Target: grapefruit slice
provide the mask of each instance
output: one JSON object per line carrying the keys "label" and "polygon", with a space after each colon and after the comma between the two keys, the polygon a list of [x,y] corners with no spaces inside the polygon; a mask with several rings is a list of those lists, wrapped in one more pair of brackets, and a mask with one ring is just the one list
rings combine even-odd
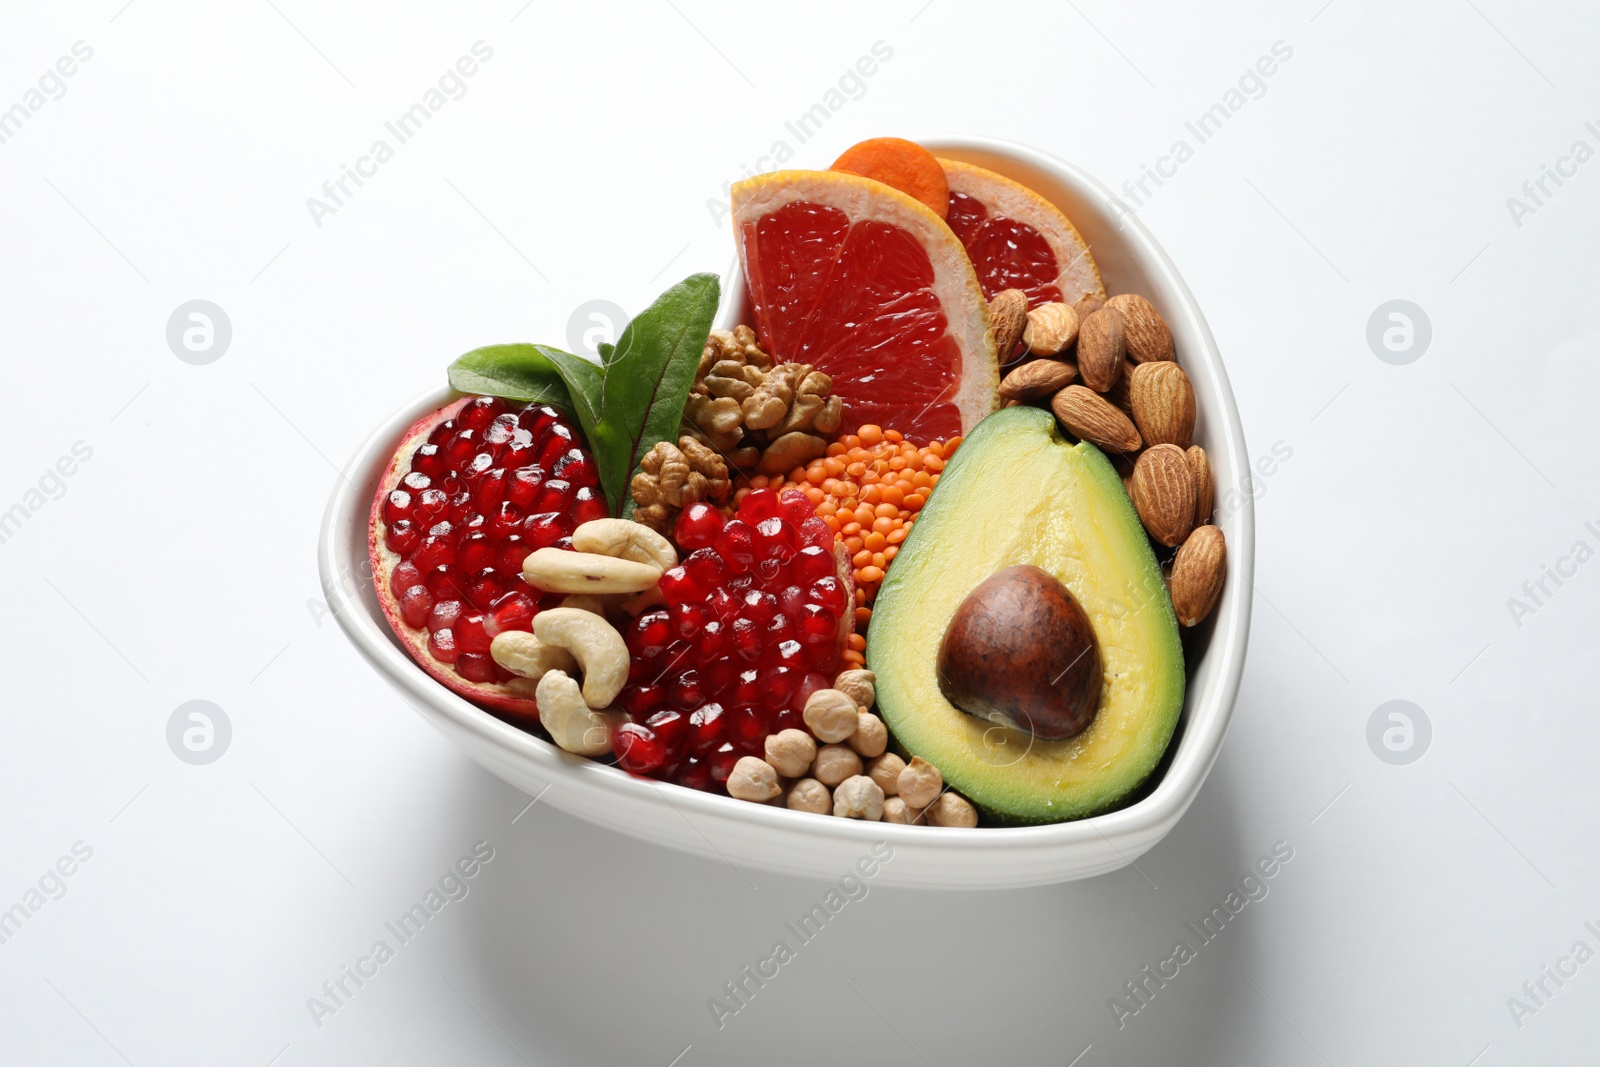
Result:
{"label": "grapefruit slice", "polygon": [[834,394],[844,398],[844,433],[868,424],[894,429],[918,444],[966,433],[997,407],[998,368],[986,301],[965,250],[940,217],[919,201],[882,183],[849,173],[828,171],[778,171],[742,181],[731,188],[735,238],[744,271],[756,329],[766,349],[779,359],[810,364],[832,377]]}
{"label": "grapefruit slice", "polygon": [[1075,304],[1086,296],[1107,297],[1090,249],[1068,219],[1057,207],[1027,187],[997,173],[967,163],[941,158],[951,192],[946,220],[964,246],[976,270],[986,298],[1013,287],[1028,294],[1030,308],[1053,301]]}

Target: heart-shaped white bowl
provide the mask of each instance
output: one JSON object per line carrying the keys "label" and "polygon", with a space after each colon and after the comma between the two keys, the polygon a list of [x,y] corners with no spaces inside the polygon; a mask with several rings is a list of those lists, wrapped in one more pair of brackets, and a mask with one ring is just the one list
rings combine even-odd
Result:
{"label": "heart-shaped white bowl", "polygon": [[[894,825],[812,815],[648,781],[572,755],[491,715],[434,681],[411,660],[391,633],[376,600],[367,559],[367,522],[378,479],[406,427],[453,397],[444,387],[420,396],[375,431],[357,452],[329,500],[319,542],[319,570],[326,596],[346,634],[368,661],[427,719],[483,766],[534,797],[596,825],[718,862],[832,880],[883,841],[893,848],[892,860],[879,867],[879,884],[936,888],[989,888],[1045,884],[1098,875],[1130,864],[1169,832],[1192,803],[1220,750],[1242,675],[1250,618],[1254,520],[1244,435],[1223,363],[1203,317],[1184,281],[1145,227],[1098,181],[1071,165],[1024,146],[989,139],[963,138],[924,141],[938,155],[971,162],[1012,177],[1059,205],[1089,243],[1109,292],[1143,293],[1161,311],[1172,329],[1180,361],[1194,383],[1200,414],[1195,438],[1211,457],[1218,523],[1227,535],[1229,576],[1213,617],[1186,638],[1188,686],[1182,718],[1166,757],[1132,804],[1090,819],[1037,827],[956,829]],[[738,270],[725,287],[722,322],[730,327],[745,301]]]}

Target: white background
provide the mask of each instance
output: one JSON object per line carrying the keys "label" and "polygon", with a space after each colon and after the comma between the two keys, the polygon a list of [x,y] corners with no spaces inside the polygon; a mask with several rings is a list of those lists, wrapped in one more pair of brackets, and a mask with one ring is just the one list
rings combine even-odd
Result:
{"label": "white background", "polygon": [[[1599,149],[1594,8],[1473,0],[1038,5],[986,12],[948,0],[773,7],[670,0],[619,7],[498,0],[447,14],[430,5],[95,0],[70,7],[11,4],[0,37],[0,109],[82,39],[94,55],[0,150],[0,288],[9,401],[0,460],[0,511],[20,501],[79,440],[94,452],[0,549],[7,710],[0,726],[0,909],[15,903],[78,840],[94,854],[0,951],[0,1061],[9,1064],[481,1064],[823,1062],[890,1064],[1571,1064],[1595,1059],[1600,963],[1591,960],[1518,1026],[1506,1002],[1600,923],[1594,664],[1600,564],[1588,563],[1520,621],[1506,603],[1581,540],[1600,550],[1595,435],[1600,162],[1589,162],[1517,225],[1506,202],[1581,139]],[[366,432],[472,346],[506,340],[566,341],[573,310],[596,298],[636,310],[677,277],[729,263],[723,184],[785,139],[800,166],[821,166],[862,136],[981,133],[1024,141],[1084,165],[1116,189],[1152,164],[1278,40],[1293,57],[1139,209],[1195,290],[1230,366],[1253,455],[1292,451],[1260,484],[1255,632],[1231,736],[1199,800],[1173,835],[1132,868],[1090,882],[986,895],[879,890],[852,905],[719,1032],[705,1002],[824,893],[824,883],[737,872],[610,834],[528,800],[462,757],[387,690],[323,613],[313,562],[314,532],[336,471]],[[495,857],[431,925],[318,1028],[305,1003],[479,840]],[[1120,1030],[1108,1005],[1281,840],[1295,856],[1223,934]],[[319,227],[305,205],[479,39],[494,55],[412,141]],[[232,720],[231,748],[209,767],[180,763],[165,742],[168,716],[189,699],[213,700]],[[168,315],[196,297],[226,309],[234,339],[214,364],[181,363],[164,340]],[[1434,735],[1421,761],[1391,767],[1368,750],[1368,716],[1391,698],[1423,707]],[[1423,307],[1434,337],[1420,361],[1390,366],[1367,347],[1367,317],[1391,298]],[[881,40],[893,54],[804,146],[785,130]]]}

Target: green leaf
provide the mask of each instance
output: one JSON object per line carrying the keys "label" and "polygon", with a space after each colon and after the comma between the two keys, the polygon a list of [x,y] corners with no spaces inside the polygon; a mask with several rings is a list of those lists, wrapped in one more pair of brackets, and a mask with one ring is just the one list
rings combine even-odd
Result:
{"label": "green leaf", "polygon": [[633,511],[628,485],[643,456],[661,440],[677,441],[683,412],[720,298],[720,281],[715,274],[695,274],[674,286],[629,323],[606,360],[598,423],[590,437],[602,483],[613,514],[625,516]]}
{"label": "green leaf", "polygon": [[532,348],[555,368],[565,382],[571,401],[567,406],[577,415],[582,430],[592,450],[596,450],[598,463],[599,431],[604,384],[603,369],[586,359],[550,346],[533,344]]}
{"label": "green leaf", "polygon": [[568,387],[557,365],[538,351],[538,346],[527,344],[501,344],[478,348],[458,358],[448,368],[448,382],[453,389],[463,393],[496,396],[511,400],[553,404],[571,410],[573,406]]}

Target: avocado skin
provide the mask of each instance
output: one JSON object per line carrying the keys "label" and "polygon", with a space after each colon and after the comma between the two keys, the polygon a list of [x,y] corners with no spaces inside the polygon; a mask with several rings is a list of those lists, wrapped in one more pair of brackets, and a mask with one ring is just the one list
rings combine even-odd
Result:
{"label": "avocado skin", "polygon": [[[1049,412],[1019,405],[988,416],[964,441],[902,546],[877,599],[867,637],[867,666],[876,673],[879,710],[903,754],[920,755],[940,768],[947,782],[979,806],[992,823],[1008,825],[1051,823],[1102,813],[1126,801],[1159,765],[1180,719],[1185,686],[1184,661],[1176,617],[1152,548],[1111,462],[1091,444],[1064,440]],[[1105,676],[1097,714],[1085,731],[1065,741],[1041,741],[966,715],[945,699],[938,685],[936,660],[940,643],[961,600],[992,574],[1019,563],[1041,567],[1062,582],[1084,608],[1101,648]]]}

